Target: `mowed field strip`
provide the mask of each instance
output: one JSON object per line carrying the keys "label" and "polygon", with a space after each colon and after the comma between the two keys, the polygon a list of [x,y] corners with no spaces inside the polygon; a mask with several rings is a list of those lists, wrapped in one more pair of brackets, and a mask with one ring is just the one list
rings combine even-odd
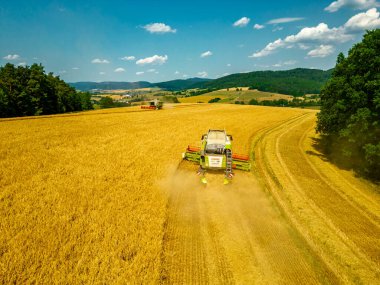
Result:
{"label": "mowed field strip", "polygon": [[[230,284],[375,284],[379,281],[380,244],[379,240],[380,206],[379,187],[331,164],[312,146],[318,138],[314,133],[315,111],[298,109],[216,104],[170,105],[160,111],[145,111],[136,107],[43,117],[4,119],[0,123],[0,283],[76,283]],[[251,153],[253,167],[250,173],[237,172],[232,185],[222,186],[223,174],[208,173],[208,187],[200,186],[196,165],[181,161],[181,154],[188,144],[198,145],[201,135],[211,128],[225,129],[234,137],[233,150],[238,153]]]}

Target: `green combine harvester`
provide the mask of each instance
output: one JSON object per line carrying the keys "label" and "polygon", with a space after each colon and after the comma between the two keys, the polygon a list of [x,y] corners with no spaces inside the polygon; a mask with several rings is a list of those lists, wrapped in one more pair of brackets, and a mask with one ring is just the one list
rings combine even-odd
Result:
{"label": "green combine harvester", "polygon": [[232,136],[227,134],[225,130],[209,130],[208,133],[203,135],[201,139],[201,147],[188,146],[185,153],[181,154],[184,160],[192,161],[200,165],[197,173],[201,176],[201,182],[207,185],[207,180],[205,176],[206,170],[225,170],[224,184],[229,184],[234,176],[233,169],[237,169],[245,171],[250,171],[251,167],[249,156],[247,155],[234,154],[232,151]]}

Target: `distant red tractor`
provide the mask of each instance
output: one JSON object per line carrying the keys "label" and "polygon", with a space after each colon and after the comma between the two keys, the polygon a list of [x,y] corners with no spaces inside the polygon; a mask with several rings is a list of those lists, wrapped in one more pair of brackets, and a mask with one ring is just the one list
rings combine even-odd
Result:
{"label": "distant red tractor", "polygon": [[147,109],[154,110],[158,110],[163,108],[163,102],[157,99],[155,99],[153,100],[148,102],[148,105],[141,105],[141,109]]}

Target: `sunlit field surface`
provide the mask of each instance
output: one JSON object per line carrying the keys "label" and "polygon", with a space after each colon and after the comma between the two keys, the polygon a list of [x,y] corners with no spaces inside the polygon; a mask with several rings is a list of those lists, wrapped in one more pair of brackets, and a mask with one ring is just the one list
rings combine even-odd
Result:
{"label": "sunlit field surface", "polygon": [[[162,283],[171,284],[234,284],[328,284],[351,283],[376,284],[379,279],[380,245],[379,188],[331,164],[315,148],[315,111],[311,110],[223,104],[169,105],[158,111],[148,111],[135,107],[52,116],[6,119],[0,121],[0,284],[56,283],[69,284],[87,283],[120,284]],[[250,173],[237,172],[232,185],[223,186],[223,173],[208,173],[209,185],[203,187],[195,173],[198,167],[190,162],[181,162],[181,154],[189,144],[198,145],[201,135],[211,128],[224,129],[233,136],[233,152],[250,154],[253,167]]]}

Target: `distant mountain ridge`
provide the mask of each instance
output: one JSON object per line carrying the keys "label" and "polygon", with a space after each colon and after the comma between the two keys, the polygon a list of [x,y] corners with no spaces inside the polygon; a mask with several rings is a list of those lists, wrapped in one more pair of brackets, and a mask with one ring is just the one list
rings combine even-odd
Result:
{"label": "distant mountain ridge", "polygon": [[88,91],[96,89],[106,90],[127,89],[152,88],[157,87],[171,91],[187,89],[196,84],[206,82],[212,79],[196,78],[190,78],[188,79],[182,79],[167,81],[166,82],[152,83],[146,81],[130,82],[81,82],[69,83],[69,85],[79,90],[84,91]]}
{"label": "distant mountain ridge", "polygon": [[88,91],[94,89],[112,90],[117,89],[127,89],[150,88],[157,87],[171,91],[176,91],[195,88],[210,89],[218,89],[242,87],[249,87],[263,91],[298,96],[320,93],[322,87],[331,77],[333,69],[325,71],[316,69],[296,68],[296,69],[280,71],[257,71],[245,73],[239,73],[233,74],[216,79],[194,78],[173,80],[164,82],[152,83],[146,81],[130,82],[78,82],[69,84],[75,88],[82,91]]}
{"label": "distant mountain ridge", "polygon": [[153,83],[152,85],[171,91],[176,91],[193,88],[197,88],[199,84],[206,83],[214,80],[211,79],[199,78],[194,77],[196,78],[184,79],[180,79],[174,80],[158,83]]}
{"label": "distant mountain ridge", "polygon": [[151,87],[151,83],[145,81],[131,82],[114,82],[110,81],[112,82],[81,82],[69,83],[69,85],[77,89],[78,90],[84,91],[88,91],[96,89],[108,90],[125,89],[131,89],[146,88]]}

